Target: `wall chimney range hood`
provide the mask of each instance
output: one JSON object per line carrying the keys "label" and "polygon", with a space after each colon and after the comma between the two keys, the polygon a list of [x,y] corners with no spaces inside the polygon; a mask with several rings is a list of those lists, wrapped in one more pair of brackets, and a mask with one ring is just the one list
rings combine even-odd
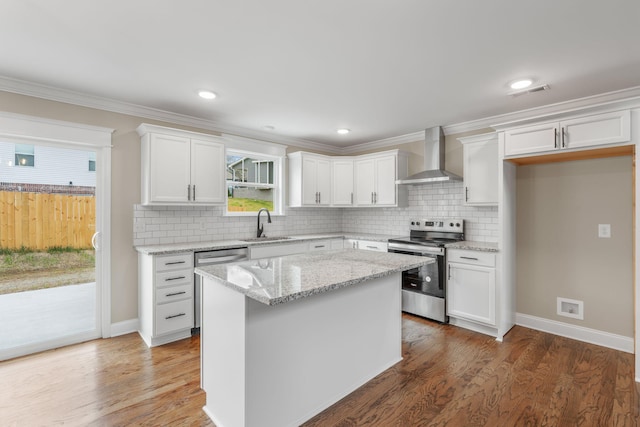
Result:
{"label": "wall chimney range hood", "polygon": [[426,184],[440,182],[459,181],[463,180],[460,176],[444,170],[445,162],[445,140],[443,131],[441,126],[425,129],[424,164],[424,171],[412,175],[400,180],[396,180],[396,184],[410,185],[413,184]]}

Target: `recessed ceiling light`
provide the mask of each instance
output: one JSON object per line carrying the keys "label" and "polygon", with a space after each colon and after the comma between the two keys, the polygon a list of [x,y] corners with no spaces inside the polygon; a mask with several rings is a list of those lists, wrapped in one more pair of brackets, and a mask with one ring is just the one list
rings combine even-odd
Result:
{"label": "recessed ceiling light", "polygon": [[350,129],[342,128],[341,129],[337,129],[337,133],[340,134],[345,135],[343,134],[348,134],[350,131]]}
{"label": "recessed ceiling light", "polygon": [[511,83],[510,86],[511,88],[516,90],[521,89],[527,88],[528,87],[533,83],[531,79],[521,79]]}
{"label": "recessed ceiling light", "polygon": [[217,95],[213,92],[205,90],[202,90],[198,92],[198,94],[201,98],[209,100],[214,99],[215,99]]}
{"label": "recessed ceiling light", "polygon": [[263,126],[263,129],[266,130],[271,131],[275,130],[275,127],[271,125],[267,125]]}

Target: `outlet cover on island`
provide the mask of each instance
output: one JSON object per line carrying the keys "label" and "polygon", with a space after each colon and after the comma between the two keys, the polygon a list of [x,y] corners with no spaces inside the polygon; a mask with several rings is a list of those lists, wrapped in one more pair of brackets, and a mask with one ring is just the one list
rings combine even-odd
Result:
{"label": "outlet cover on island", "polygon": [[609,224],[598,224],[598,237],[601,238],[611,238],[611,225]]}

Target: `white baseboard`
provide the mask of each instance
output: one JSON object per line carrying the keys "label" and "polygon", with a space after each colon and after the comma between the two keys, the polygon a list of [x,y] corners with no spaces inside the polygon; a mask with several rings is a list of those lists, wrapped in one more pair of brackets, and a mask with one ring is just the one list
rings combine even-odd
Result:
{"label": "white baseboard", "polygon": [[634,338],[610,333],[565,323],[538,317],[520,313],[516,313],[516,323],[517,325],[577,340],[629,353],[634,353]]}
{"label": "white baseboard", "polygon": [[132,319],[119,322],[111,324],[111,337],[114,337],[130,333],[137,332],[139,326],[139,322],[137,318],[136,319]]}

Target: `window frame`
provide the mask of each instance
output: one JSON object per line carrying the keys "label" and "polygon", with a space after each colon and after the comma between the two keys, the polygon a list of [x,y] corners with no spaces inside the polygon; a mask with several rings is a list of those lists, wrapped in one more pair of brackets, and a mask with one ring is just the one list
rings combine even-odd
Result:
{"label": "window frame", "polygon": [[[273,162],[273,184],[254,182],[225,180],[225,190],[226,192],[224,216],[242,217],[245,216],[255,216],[258,211],[246,212],[228,211],[228,204],[229,198],[228,191],[230,185],[241,185],[256,188],[273,188],[273,210],[270,210],[270,214],[276,216],[281,216],[285,215],[284,208],[284,190],[283,185],[284,161],[283,157],[259,152],[241,149],[236,149],[232,147],[226,147],[225,154],[225,166],[226,164],[226,157],[230,155],[246,157],[259,162]],[[248,166],[246,170],[250,167],[254,167],[257,165],[253,164]]]}
{"label": "window frame", "polygon": [[[35,168],[35,144],[27,144],[15,143],[14,146],[14,167],[30,167]],[[31,164],[23,164],[18,160],[18,156],[26,157],[27,156],[31,156]],[[26,152],[30,150],[23,151],[23,147],[31,147],[31,152]],[[20,146],[20,151],[19,149]]]}

